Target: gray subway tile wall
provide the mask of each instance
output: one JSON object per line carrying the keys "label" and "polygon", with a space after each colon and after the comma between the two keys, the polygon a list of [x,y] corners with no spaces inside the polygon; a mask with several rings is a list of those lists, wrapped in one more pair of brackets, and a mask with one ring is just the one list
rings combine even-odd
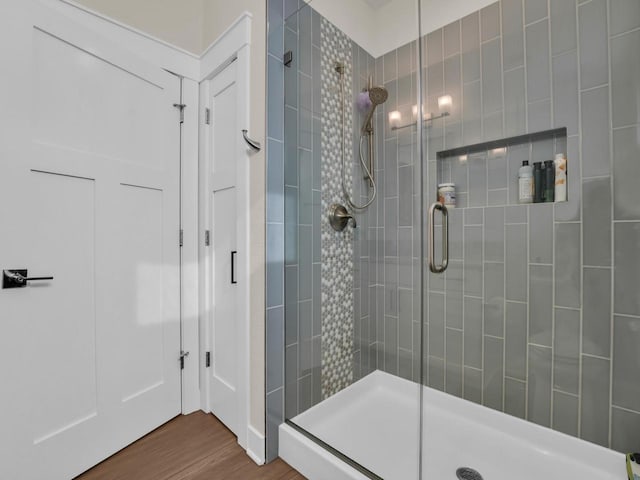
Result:
{"label": "gray subway tile wall", "polygon": [[[425,98],[430,112],[439,94],[457,92],[462,121],[435,121],[427,128],[426,157],[429,161],[426,191],[431,202],[438,182],[454,180],[463,212],[454,211],[450,221],[451,263],[445,276],[428,275],[426,308],[428,385],[456,394],[459,374],[456,361],[448,351],[450,334],[462,329],[462,396],[573,435],[611,446],[620,445],[621,423],[609,431],[609,416],[638,415],[638,406],[626,402],[640,397],[620,359],[618,375],[596,378],[596,372],[604,371],[620,349],[619,357],[637,368],[639,359],[631,357],[632,340],[620,348],[612,339],[613,325],[612,310],[636,321],[640,313],[637,287],[640,277],[637,251],[640,213],[637,188],[638,118],[633,101],[640,89],[636,62],[628,61],[639,37],[635,20],[623,21],[620,10],[634,14],[635,4],[595,0],[579,4],[574,0],[504,0],[425,36]],[[551,205],[517,206],[517,171],[523,160],[546,161],[562,151],[569,159],[568,202]],[[439,150],[558,127],[566,127],[568,138],[509,148],[505,160],[470,154],[465,167],[451,160],[445,170],[435,159]],[[461,64],[460,85],[456,85],[449,66]],[[611,405],[606,396],[617,387],[618,399]],[[607,31],[607,7],[611,10],[612,32]],[[603,421],[584,418],[598,411]],[[609,117],[610,103],[613,109],[613,131]],[[497,371],[504,380],[492,384]],[[494,360],[492,353],[505,351]],[[609,73],[608,50],[612,56]],[[460,27],[460,40],[454,37]]]}
{"label": "gray subway tile wall", "polygon": [[[428,111],[437,112],[437,97],[445,92],[454,96],[453,116],[432,122],[425,130],[426,205],[419,205],[419,168],[415,129],[392,131],[387,122],[388,112],[412,105],[416,96],[417,45],[413,42],[375,59],[353,43],[354,93],[365,87],[370,73],[390,90],[389,100],[376,112],[376,170],[380,197],[362,218],[355,240],[354,380],[378,368],[419,381],[422,360],[427,385],[617,450],[632,450],[640,441],[640,387],[637,381],[640,310],[639,298],[640,190],[636,189],[639,121],[635,99],[640,93],[640,71],[631,59],[640,45],[638,6],[636,0],[553,0],[503,0],[423,37],[423,88]],[[279,237],[289,238],[283,226],[289,189],[300,189],[301,162],[286,162],[298,147],[311,151],[313,168],[319,163],[319,140],[312,135],[305,141],[303,127],[313,134],[319,95],[312,81],[311,123],[300,115],[302,96],[320,68],[314,61],[321,49],[315,27],[320,15],[311,13],[311,33],[297,26],[309,20],[300,13],[275,35],[269,35],[268,200],[268,308],[299,308],[299,287],[284,287],[284,260],[291,275],[304,273],[296,248],[278,249]],[[567,140],[509,148],[505,158],[470,157],[464,167],[451,163],[450,178],[458,185],[459,207],[450,217],[451,264],[445,276],[425,275],[425,314],[420,327],[421,212],[435,197],[436,183],[442,180],[436,154],[439,150],[555,127],[567,127]],[[551,159],[556,152],[568,153],[568,202],[550,205],[517,206],[517,170],[524,159]],[[268,451],[273,455],[274,424],[284,412],[284,388],[274,370],[284,363],[269,346],[278,344],[274,334],[268,348],[267,366],[272,376],[268,388]],[[292,67],[299,70],[296,81],[285,81],[279,47],[309,49],[303,33],[311,38],[311,64]],[[311,356],[312,373],[295,380],[297,409],[319,402],[313,386],[322,365]],[[320,185],[312,171],[311,238],[316,240]],[[319,248],[314,245],[311,286],[320,281]],[[312,356],[319,348],[319,331],[312,327]],[[284,3],[268,1],[275,26],[281,11],[270,5]],[[286,336],[287,349],[297,344],[294,330]],[[270,112],[278,101],[287,103],[283,113]],[[312,293],[310,302],[315,313],[321,299]],[[420,351],[420,330],[425,338],[424,352]],[[285,314],[283,325],[295,322]],[[322,322],[314,312],[314,325]]]}

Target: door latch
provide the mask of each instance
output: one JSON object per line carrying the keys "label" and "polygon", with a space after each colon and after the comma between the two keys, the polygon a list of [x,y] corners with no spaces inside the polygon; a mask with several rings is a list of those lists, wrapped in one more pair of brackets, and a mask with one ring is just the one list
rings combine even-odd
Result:
{"label": "door latch", "polygon": [[49,281],[54,279],[54,276],[42,277],[28,277],[28,269],[15,269],[11,270],[3,270],[2,281],[2,289],[23,288],[27,286],[28,282],[33,281]]}

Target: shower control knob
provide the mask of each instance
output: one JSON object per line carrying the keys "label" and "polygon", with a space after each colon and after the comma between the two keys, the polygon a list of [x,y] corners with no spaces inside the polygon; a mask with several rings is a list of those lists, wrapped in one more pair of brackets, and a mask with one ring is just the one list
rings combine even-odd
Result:
{"label": "shower control knob", "polygon": [[330,225],[334,230],[339,232],[344,230],[348,224],[351,219],[353,228],[357,227],[356,219],[354,215],[350,214],[344,206],[339,204],[332,204],[329,209],[329,214],[328,216]]}

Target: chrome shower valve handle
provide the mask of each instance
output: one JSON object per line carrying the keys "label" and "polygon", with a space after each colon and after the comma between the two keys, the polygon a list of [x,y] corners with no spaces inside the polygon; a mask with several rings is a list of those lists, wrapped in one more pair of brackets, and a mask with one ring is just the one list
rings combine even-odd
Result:
{"label": "chrome shower valve handle", "polygon": [[349,213],[346,208],[342,205],[338,204],[333,204],[329,209],[329,222],[331,226],[334,230],[339,232],[344,230],[350,221],[352,222],[352,227],[357,229],[357,222],[355,216]]}

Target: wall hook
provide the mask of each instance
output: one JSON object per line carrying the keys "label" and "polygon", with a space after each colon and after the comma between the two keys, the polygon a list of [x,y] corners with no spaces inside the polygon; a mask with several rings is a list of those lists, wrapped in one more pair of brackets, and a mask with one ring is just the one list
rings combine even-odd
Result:
{"label": "wall hook", "polygon": [[242,132],[244,140],[246,141],[249,146],[257,152],[261,150],[261,146],[260,142],[250,139],[247,134],[249,130],[243,129]]}

